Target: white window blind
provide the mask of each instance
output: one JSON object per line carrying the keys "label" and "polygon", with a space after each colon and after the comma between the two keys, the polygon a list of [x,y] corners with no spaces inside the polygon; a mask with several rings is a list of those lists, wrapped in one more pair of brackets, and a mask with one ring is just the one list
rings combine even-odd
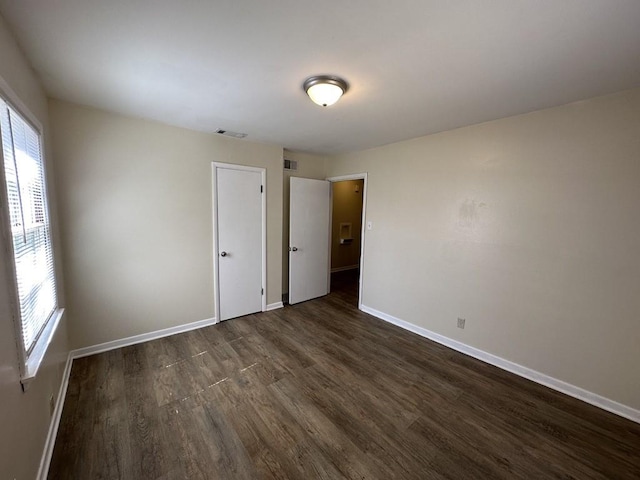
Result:
{"label": "white window blind", "polygon": [[4,171],[13,249],[20,317],[20,335],[26,358],[31,353],[39,336],[57,307],[57,300],[50,227],[46,195],[44,166],[40,148],[40,134],[5,102],[0,98],[0,126],[4,163]]}

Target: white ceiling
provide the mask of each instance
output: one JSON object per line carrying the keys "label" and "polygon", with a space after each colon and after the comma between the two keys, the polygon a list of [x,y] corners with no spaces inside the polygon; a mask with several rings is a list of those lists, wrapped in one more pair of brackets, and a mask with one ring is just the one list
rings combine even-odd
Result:
{"label": "white ceiling", "polygon": [[[218,0],[202,1],[135,0],[0,0],[0,9],[52,97],[207,132],[220,128],[249,133],[248,140],[274,143],[289,149],[320,153],[333,153],[357,150],[640,86],[640,0]],[[350,90],[337,105],[325,108],[314,105],[300,87],[306,76],[325,73],[341,75],[350,83]]]}

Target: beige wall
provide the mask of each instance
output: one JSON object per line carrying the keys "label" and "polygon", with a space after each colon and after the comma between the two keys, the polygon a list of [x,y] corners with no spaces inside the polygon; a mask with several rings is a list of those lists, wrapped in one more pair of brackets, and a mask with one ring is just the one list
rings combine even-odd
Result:
{"label": "beige wall", "polygon": [[[359,265],[363,199],[364,180],[346,180],[332,183],[332,234],[331,257],[331,269],[339,269]],[[340,224],[350,222],[352,243],[340,244]]]}
{"label": "beige wall", "polygon": [[289,221],[290,199],[290,177],[296,177],[318,179],[326,179],[326,157],[322,156],[286,150],[284,150],[284,157],[298,162],[297,171],[285,171],[283,179],[283,223],[282,227],[283,235],[283,258],[282,289],[283,293],[288,293],[289,273]]}
{"label": "beige wall", "polygon": [[[367,221],[373,222],[373,229],[366,232],[363,304],[367,306],[640,410],[640,385],[637,372],[640,361],[640,214],[640,88],[630,91],[416,139],[330,159],[327,172],[330,176],[368,171]],[[466,318],[466,329],[456,329],[456,317]]]}
{"label": "beige wall", "polygon": [[[63,318],[36,377],[31,383],[27,392],[23,393],[21,387],[14,325],[8,305],[13,291],[8,273],[10,259],[0,253],[0,406],[0,479],[30,479],[36,476],[50,422],[49,396],[57,397],[68,352],[66,316]],[[54,166],[48,148],[48,126],[46,97],[29,65],[11,35],[2,17],[0,17],[0,90],[6,99],[10,89],[18,100],[16,107],[23,110],[23,114],[32,116],[42,127],[48,173],[52,173]],[[52,220],[55,228],[55,193],[53,183],[49,182]],[[59,303],[63,304],[63,286],[61,275],[59,281]],[[0,234],[0,252],[5,252],[5,237]],[[60,263],[59,252],[56,247],[56,263]],[[57,248],[57,235],[54,230],[54,241]]]}
{"label": "beige wall", "polygon": [[72,346],[79,348],[214,317],[212,250],[212,192],[211,163],[215,161],[267,168],[267,304],[281,301],[282,247],[282,148],[186,130],[57,101],[50,101],[50,109],[59,193],[59,208],[64,249],[66,282],[69,293],[68,308]]}

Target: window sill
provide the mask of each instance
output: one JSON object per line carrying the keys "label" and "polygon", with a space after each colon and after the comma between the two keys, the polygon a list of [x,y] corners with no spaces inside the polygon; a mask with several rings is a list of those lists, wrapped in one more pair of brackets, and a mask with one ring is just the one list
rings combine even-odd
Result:
{"label": "window sill", "polygon": [[21,382],[23,391],[27,390],[30,384],[36,376],[46,354],[48,348],[53,338],[64,313],[64,308],[58,308],[53,314],[47,325],[41,334],[34,348],[25,363],[23,373],[21,377]]}

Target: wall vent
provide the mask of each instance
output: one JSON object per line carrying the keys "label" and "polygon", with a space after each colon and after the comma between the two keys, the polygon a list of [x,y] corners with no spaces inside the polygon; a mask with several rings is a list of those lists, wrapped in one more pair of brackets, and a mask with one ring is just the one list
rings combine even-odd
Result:
{"label": "wall vent", "polygon": [[284,159],[284,170],[295,171],[297,170],[298,162],[294,160]]}
{"label": "wall vent", "polygon": [[244,138],[248,135],[246,133],[242,133],[221,129],[216,129],[215,133],[236,138]]}

